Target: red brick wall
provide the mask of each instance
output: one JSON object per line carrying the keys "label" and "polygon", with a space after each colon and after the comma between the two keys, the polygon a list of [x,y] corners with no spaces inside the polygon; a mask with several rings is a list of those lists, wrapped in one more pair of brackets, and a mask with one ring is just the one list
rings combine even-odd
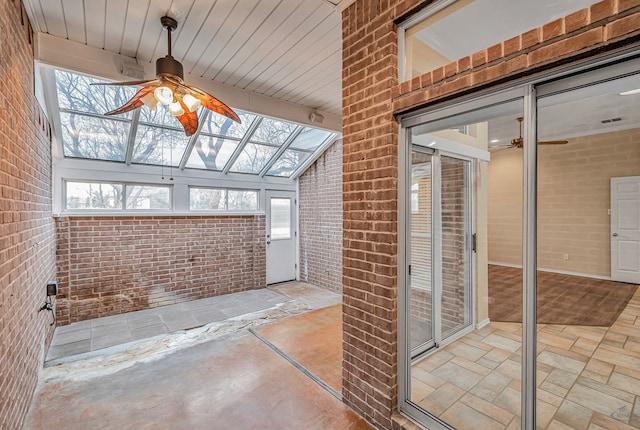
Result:
{"label": "red brick wall", "polygon": [[398,12],[386,1],[358,1],[343,12],[343,286],[343,401],[377,428],[391,428],[391,414],[397,403],[397,194],[398,172],[398,126],[392,114],[391,90],[397,83],[397,35],[393,20]]}
{"label": "red brick wall", "polygon": [[393,112],[405,111],[422,104],[465,92],[491,86],[512,79],[561,66],[595,55],[640,43],[640,0],[605,0],[586,8],[483,50],[400,84],[393,89]]}
{"label": "red brick wall", "polygon": [[379,429],[391,428],[391,416],[397,405],[397,247],[398,125],[393,114],[411,110],[427,103],[495,85],[529,74],[568,64],[581,59],[640,42],[640,0],[607,0],[541,27],[403,83],[398,83],[398,52],[396,19],[420,4],[429,3],[416,0],[393,2],[386,0],[357,0],[342,12],[343,50],[343,198],[344,224],[343,257],[343,398],[346,403]]}
{"label": "red brick wall", "polygon": [[60,289],[58,300],[58,320],[62,324],[230,293],[266,287],[265,219],[263,215],[251,216],[171,217],[65,217],[56,219],[58,241],[58,266]]}
{"label": "red brick wall", "polygon": [[21,426],[37,382],[38,371],[41,367],[46,347],[54,330],[49,325],[51,316],[50,312],[37,312],[45,300],[46,282],[55,278],[55,233],[51,210],[51,158],[49,125],[34,97],[33,55],[32,36],[27,17],[18,0],[3,0],[0,4],[0,90],[0,190],[0,429],[17,429]]}
{"label": "red brick wall", "polygon": [[299,179],[299,214],[300,236],[300,279],[338,293],[342,293],[342,142],[338,139]]}

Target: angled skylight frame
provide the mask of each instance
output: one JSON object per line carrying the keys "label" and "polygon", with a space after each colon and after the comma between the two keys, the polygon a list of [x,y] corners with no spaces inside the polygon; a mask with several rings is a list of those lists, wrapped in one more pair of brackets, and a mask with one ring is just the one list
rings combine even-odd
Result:
{"label": "angled skylight frame", "polygon": [[[255,175],[256,180],[266,180],[265,176],[296,179],[291,175],[300,168],[290,153],[292,148],[301,164],[326,143],[302,142],[297,146],[295,141],[308,131],[318,136],[336,136],[332,132],[276,118],[241,111],[237,111],[242,118],[242,124],[228,123],[221,116],[203,109],[199,113],[199,126],[195,134],[189,138],[183,136],[179,123],[162,112],[146,112],[144,107],[122,115],[107,116],[103,113],[119,104],[121,100],[129,97],[133,88],[114,86],[89,86],[91,82],[104,81],[92,76],[64,69],[50,68],[44,73],[45,93],[62,158],[116,162],[123,165],[158,166],[172,166],[181,170],[196,169],[227,174],[234,173]],[[65,145],[71,131],[87,140],[82,152],[70,154]],[[58,87],[69,81],[80,94],[73,93],[68,100],[58,100]],[[282,164],[282,158],[292,158],[292,166],[286,166],[287,174],[269,174],[275,165]],[[66,115],[76,115],[85,122],[77,127],[90,127],[85,130],[70,129]],[[247,159],[242,166],[233,166],[243,157]],[[208,158],[219,160],[210,164]],[[202,147],[195,156],[196,148]],[[63,75],[69,79],[60,80]]]}

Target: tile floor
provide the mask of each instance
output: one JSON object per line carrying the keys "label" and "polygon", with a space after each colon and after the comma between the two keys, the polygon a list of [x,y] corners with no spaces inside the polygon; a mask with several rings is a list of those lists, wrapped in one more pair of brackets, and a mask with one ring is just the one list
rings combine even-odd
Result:
{"label": "tile floor", "polygon": [[90,352],[106,348],[173,332],[197,327],[245,314],[269,308],[292,299],[291,297],[269,289],[259,289],[208,298],[150,309],[78,322],[56,328],[44,365],[49,365],[62,358]]}
{"label": "tile floor", "polygon": [[[567,430],[640,429],[640,292],[637,292],[611,327],[539,324],[538,329],[538,412],[537,419],[538,429]],[[494,322],[469,334],[415,364],[412,369],[412,400],[460,430],[471,429],[520,429],[521,323]]]}

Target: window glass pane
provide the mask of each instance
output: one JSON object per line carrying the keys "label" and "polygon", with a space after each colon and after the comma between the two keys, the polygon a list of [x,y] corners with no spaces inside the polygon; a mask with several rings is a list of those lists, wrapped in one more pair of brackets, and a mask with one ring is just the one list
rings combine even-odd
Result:
{"label": "window glass pane", "polygon": [[73,182],[66,182],[66,209],[122,209],[122,184],[96,183]]}
{"label": "window glass pane", "polygon": [[287,198],[278,198],[272,197],[270,202],[271,206],[270,226],[271,236],[271,240],[286,239],[291,239],[291,199]]}
{"label": "window glass pane", "polygon": [[212,170],[222,170],[232,155],[239,142],[234,140],[230,140],[212,136],[200,135],[193,149],[187,162],[186,167]]}
{"label": "window glass pane", "polygon": [[291,148],[309,150],[314,150],[324,142],[332,133],[327,131],[306,127],[295,139],[290,146]]}
{"label": "window glass pane", "polygon": [[292,123],[277,120],[269,118],[264,118],[251,138],[251,141],[256,142],[277,145],[284,143],[291,134],[297,127],[297,125]]}
{"label": "window glass pane", "polygon": [[274,176],[289,177],[303,162],[306,159],[311,155],[311,153],[287,149],[270,169],[266,174],[270,176]]}
{"label": "window glass pane", "polygon": [[277,151],[276,147],[262,145],[250,143],[248,143],[245,147],[232,167],[230,171],[244,173],[258,173],[266,164]]}
{"label": "window glass pane", "polygon": [[228,210],[258,210],[258,192],[253,190],[228,190]]}
{"label": "window glass pane", "polygon": [[136,163],[174,166],[178,166],[188,143],[189,139],[182,130],[173,130],[143,125],[139,125],[137,132],[132,161]]}
{"label": "window glass pane", "polygon": [[202,188],[196,188],[192,187],[190,190],[190,210],[225,210],[226,190],[222,189]]}
{"label": "window glass pane", "polygon": [[125,161],[127,140],[129,132],[130,124],[126,122],[108,119],[104,119],[69,113],[61,112],[61,118],[63,149],[64,156],[69,157],[87,158],[114,161]]}
{"label": "window glass pane", "polygon": [[180,123],[177,118],[169,114],[166,106],[158,104],[155,109],[151,109],[145,106],[140,109],[140,122],[150,124],[163,126],[182,130],[182,127]]}
{"label": "window glass pane", "polygon": [[245,134],[247,130],[256,117],[255,115],[235,110],[240,118],[241,122],[240,124],[222,115],[211,113],[203,124],[201,132],[205,134],[214,134],[241,139]]}
{"label": "window glass pane", "polygon": [[[562,384],[554,376],[562,375],[562,381],[573,381],[569,392],[561,391],[564,407],[569,402],[573,414],[601,421],[601,428],[638,428],[640,421],[638,405],[637,341],[640,337],[638,294],[640,278],[640,128],[640,73],[586,85],[581,78],[579,87],[572,88],[571,78],[553,84],[562,86],[561,92],[537,99],[537,254],[536,300],[537,304],[537,368],[549,375],[537,388],[537,422],[547,422],[546,411],[553,410],[549,390]],[[501,170],[501,181],[515,181],[511,168]],[[569,409],[561,407],[556,416],[567,413]],[[569,356],[574,366],[563,366]],[[523,149],[533,144],[524,138]],[[509,299],[502,306],[509,306]]]}
{"label": "window glass pane", "polygon": [[408,29],[405,34],[405,51],[404,55],[405,75],[401,80],[408,80],[504,41],[596,3],[596,0],[570,0],[537,2],[526,0],[460,0],[428,16],[422,21]]}
{"label": "window glass pane", "polygon": [[[125,86],[115,86],[89,85],[92,83],[104,82],[106,81],[82,75],[59,70],[55,71],[57,93],[59,106],[62,109],[68,109],[80,112],[87,112],[97,114],[102,114],[115,109],[125,104],[134,95],[137,90],[133,87]],[[129,112],[118,116],[131,117],[131,112]]]}
{"label": "window glass pane", "polygon": [[130,185],[126,185],[126,209],[171,209],[170,194],[170,188],[168,187]]}

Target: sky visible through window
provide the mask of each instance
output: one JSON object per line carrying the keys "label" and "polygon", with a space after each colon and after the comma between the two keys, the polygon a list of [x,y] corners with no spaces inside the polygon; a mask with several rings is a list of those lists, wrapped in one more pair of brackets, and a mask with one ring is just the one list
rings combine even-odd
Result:
{"label": "sky visible through window", "polygon": [[136,88],[125,86],[90,86],[102,80],[66,71],[56,70],[55,75],[60,119],[63,155],[67,158],[101,160],[131,164],[162,165],[175,167],[282,177],[290,177],[313,153],[322,149],[324,144],[335,139],[336,133],[236,110],[243,123],[239,124],[221,115],[199,108],[198,113],[202,126],[199,132],[190,138],[186,137],[178,121],[167,113],[164,107],[158,106],[154,111],[144,106],[138,110],[115,116],[105,116],[104,113],[121,106],[135,94]]}

